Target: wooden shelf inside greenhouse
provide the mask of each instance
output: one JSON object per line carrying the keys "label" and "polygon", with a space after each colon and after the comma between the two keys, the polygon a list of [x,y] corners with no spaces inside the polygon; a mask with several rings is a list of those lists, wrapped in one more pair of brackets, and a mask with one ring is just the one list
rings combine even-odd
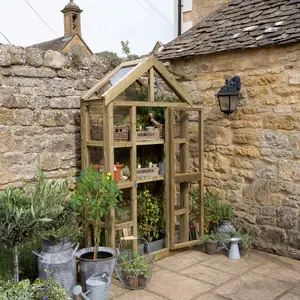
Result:
{"label": "wooden shelf inside greenhouse", "polygon": [[124,189],[131,188],[134,186],[133,182],[129,181],[120,181],[119,183],[118,181],[118,186],[120,189]]}
{"label": "wooden shelf inside greenhouse", "polygon": [[136,180],[137,183],[145,183],[150,182],[161,181],[165,180],[165,176],[161,175],[159,176],[151,177],[147,177],[141,178]]}
{"label": "wooden shelf inside greenhouse", "polygon": [[159,140],[147,140],[137,141],[136,144],[137,146],[150,145],[156,145],[163,144],[166,142],[162,139],[157,139]]}

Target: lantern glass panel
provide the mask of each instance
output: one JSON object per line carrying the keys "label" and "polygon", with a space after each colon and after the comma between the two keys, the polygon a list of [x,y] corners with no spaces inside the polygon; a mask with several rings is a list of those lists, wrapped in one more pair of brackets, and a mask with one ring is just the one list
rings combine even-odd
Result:
{"label": "lantern glass panel", "polygon": [[234,112],[236,110],[238,103],[238,96],[236,95],[232,95],[234,96],[230,96],[230,112]]}

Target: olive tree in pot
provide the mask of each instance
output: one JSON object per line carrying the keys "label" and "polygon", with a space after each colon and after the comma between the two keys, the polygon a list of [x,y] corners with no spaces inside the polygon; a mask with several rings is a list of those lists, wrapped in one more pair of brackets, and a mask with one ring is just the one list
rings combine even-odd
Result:
{"label": "olive tree in pot", "polygon": [[39,168],[37,175],[36,182],[33,188],[24,188],[10,187],[0,193],[0,243],[7,248],[13,250],[14,254],[14,272],[15,282],[19,282],[19,272],[18,249],[26,243],[32,241],[40,233],[44,223],[51,221],[53,217],[62,211],[63,207],[58,203],[56,198],[52,197],[53,185],[46,184],[46,178],[41,168]]}
{"label": "olive tree in pot", "polygon": [[80,173],[79,182],[77,183],[77,187],[71,197],[71,201],[73,205],[82,216],[84,231],[87,235],[90,223],[93,228],[93,239],[94,247],[84,248],[80,250],[76,254],[80,262],[81,282],[85,290],[85,286],[86,280],[93,275],[103,272],[108,274],[109,281],[107,282],[110,284],[117,254],[116,249],[105,247],[99,247],[100,243],[101,225],[111,210],[116,209],[119,202],[122,198],[122,192],[119,190],[117,182],[114,181],[111,174],[100,173],[94,170],[92,166],[86,170],[85,170]]}

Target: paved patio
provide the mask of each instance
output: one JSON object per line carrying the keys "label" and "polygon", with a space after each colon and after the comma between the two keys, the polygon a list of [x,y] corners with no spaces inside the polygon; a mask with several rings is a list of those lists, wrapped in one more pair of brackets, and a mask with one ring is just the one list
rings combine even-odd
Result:
{"label": "paved patio", "polygon": [[300,300],[300,262],[287,258],[277,256],[257,251],[252,251],[244,258],[238,261],[231,261],[224,255],[220,255],[210,256],[196,250],[189,250],[171,256],[155,263],[154,272],[150,283],[144,290],[136,291],[131,291],[123,288],[121,283],[114,277],[110,299],[119,300],[200,300],[277,300]]}

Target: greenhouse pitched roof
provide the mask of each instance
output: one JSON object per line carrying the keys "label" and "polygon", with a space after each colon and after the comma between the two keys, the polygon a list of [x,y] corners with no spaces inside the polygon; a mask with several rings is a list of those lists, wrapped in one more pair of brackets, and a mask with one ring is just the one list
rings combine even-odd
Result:
{"label": "greenhouse pitched roof", "polygon": [[[181,100],[192,106],[192,103],[188,95],[181,85],[177,81],[172,74],[168,71],[166,67],[153,56],[150,57],[122,63],[112,71],[107,74],[87,92],[82,97],[82,99],[87,101],[94,100],[104,100],[104,104],[107,105],[113,101],[126,89],[135,82],[141,82],[140,79],[143,75],[151,70],[155,71],[165,82],[176,95]],[[103,90],[104,86],[108,86],[109,87]]]}

